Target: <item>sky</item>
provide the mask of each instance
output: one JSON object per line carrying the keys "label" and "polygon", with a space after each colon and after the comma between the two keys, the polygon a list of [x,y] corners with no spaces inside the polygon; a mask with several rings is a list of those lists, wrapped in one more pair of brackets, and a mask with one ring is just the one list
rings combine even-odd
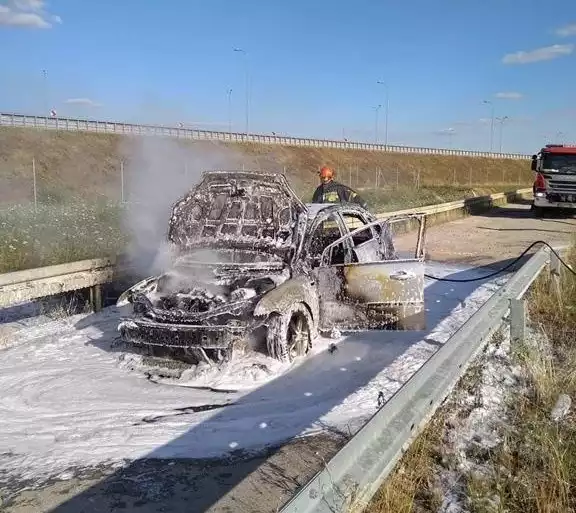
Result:
{"label": "sky", "polygon": [[215,130],[246,131],[246,100],[249,96],[249,132],[310,137],[386,142],[392,144],[489,150],[532,154],[546,142],[576,142],[576,2],[572,0],[311,0],[50,0],[0,0],[0,112],[46,115],[53,108],[59,117],[76,117],[131,122],[177,124]]}

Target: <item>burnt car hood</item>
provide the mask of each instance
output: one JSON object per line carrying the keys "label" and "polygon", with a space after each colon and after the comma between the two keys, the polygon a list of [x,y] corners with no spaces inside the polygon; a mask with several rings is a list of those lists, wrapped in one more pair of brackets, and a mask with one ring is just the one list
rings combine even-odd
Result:
{"label": "burnt car hood", "polygon": [[171,269],[163,274],[146,278],[123,293],[117,301],[118,307],[133,302],[135,316],[146,317],[151,320],[170,323],[196,321],[222,315],[237,315],[268,292],[290,278],[290,270],[279,256],[273,256],[250,250],[212,250],[202,249],[190,252],[176,259]]}
{"label": "burnt car hood", "polygon": [[283,175],[270,174],[242,171],[211,171],[204,173],[200,181],[190,192],[174,205],[169,225],[168,238],[180,254],[188,253],[195,248],[240,250],[244,249],[262,251],[277,255],[284,255],[297,243],[294,239],[297,233],[295,229],[300,214],[308,210],[290,187]]}

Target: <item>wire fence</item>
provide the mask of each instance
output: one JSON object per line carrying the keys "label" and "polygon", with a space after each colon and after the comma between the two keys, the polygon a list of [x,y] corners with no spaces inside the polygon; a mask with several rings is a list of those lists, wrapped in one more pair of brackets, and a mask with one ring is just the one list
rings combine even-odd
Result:
{"label": "wire fence", "polygon": [[[106,201],[125,204],[148,200],[156,191],[156,182],[160,190],[170,190],[171,194],[182,195],[196,183],[204,169],[198,169],[198,162],[167,163],[165,168],[157,170],[151,181],[149,169],[139,178],[140,169],[131,162],[117,159],[109,159],[96,169],[93,163],[79,162],[77,166],[71,166],[69,162],[62,168],[50,168],[47,158],[33,157],[28,165],[20,164],[11,169],[0,167],[0,209],[15,204],[32,204],[36,208],[41,204],[65,204],[80,201]],[[485,168],[470,165],[466,168],[402,166],[375,166],[369,163],[352,161],[334,166],[336,180],[358,190],[369,190],[376,194],[380,191],[390,193],[396,190],[418,190],[428,188],[509,188],[517,186],[529,186],[533,179],[531,169],[520,161],[510,161],[508,166],[495,165]],[[296,168],[290,165],[276,165],[272,167],[255,162],[240,165],[236,169],[283,173],[304,201],[308,201],[318,183],[316,168]]]}

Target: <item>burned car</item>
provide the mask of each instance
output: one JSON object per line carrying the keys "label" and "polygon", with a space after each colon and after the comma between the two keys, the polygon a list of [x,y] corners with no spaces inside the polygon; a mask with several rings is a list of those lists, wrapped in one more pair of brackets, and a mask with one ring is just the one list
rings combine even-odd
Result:
{"label": "burned car", "polygon": [[346,332],[369,330],[425,330],[424,295],[424,246],[425,218],[421,215],[408,216],[419,225],[415,252],[407,258],[399,258],[392,243],[391,228],[396,222],[406,222],[406,217],[379,220],[369,212],[354,204],[304,204],[293,191],[283,175],[241,171],[212,171],[204,173],[200,182],[173,207],[167,237],[173,250],[172,267],[163,274],[145,279],[122,294],[117,305],[133,304],[131,315],[122,318],[118,328],[124,342],[141,347],[170,349],[173,354],[208,362],[230,359],[235,349],[248,346],[254,349],[264,349],[273,358],[286,361],[307,353],[319,332],[336,330]]}

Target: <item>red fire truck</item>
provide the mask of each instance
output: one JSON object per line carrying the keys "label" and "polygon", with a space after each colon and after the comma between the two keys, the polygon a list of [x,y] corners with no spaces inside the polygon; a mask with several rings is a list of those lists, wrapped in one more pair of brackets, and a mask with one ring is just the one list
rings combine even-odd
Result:
{"label": "red fire truck", "polygon": [[532,162],[531,169],[537,173],[533,187],[534,197],[532,207],[533,212],[538,216],[542,215],[549,209],[555,208],[560,209],[576,209],[576,146],[570,146],[555,144],[548,144],[537,154],[532,156]]}

